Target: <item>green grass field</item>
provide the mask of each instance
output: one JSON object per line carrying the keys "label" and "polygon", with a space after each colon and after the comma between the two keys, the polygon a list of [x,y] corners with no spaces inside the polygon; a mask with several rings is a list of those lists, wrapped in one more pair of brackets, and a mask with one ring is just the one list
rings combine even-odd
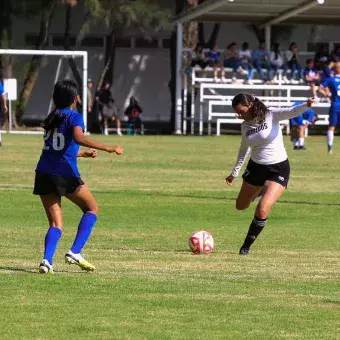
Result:
{"label": "green grass field", "polygon": [[[249,257],[239,257],[238,251],[249,225],[255,206],[244,212],[235,211],[234,201],[241,183],[240,178],[232,188],[225,186],[224,178],[232,168],[240,140],[240,136],[218,137],[96,137],[100,140],[123,145],[126,153],[121,157],[101,153],[96,160],[81,159],[79,163],[83,179],[92,189],[101,207],[98,223],[85,251],[86,258],[97,267],[95,273],[85,273],[64,263],[64,255],[72,243],[81,213],[67,201],[63,203],[65,227],[55,260],[55,275],[39,275],[37,269],[42,256],[43,241],[48,225],[39,198],[31,194],[35,166],[43,143],[40,136],[5,136],[0,150],[0,176],[1,202],[0,229],[0,262],[1,298],[0,339],[96,339],[309,339],[340,339],[340,228],[340,141],[335,138],[335,154],[330,157],[326,155],[325,137],[314,137],[307,140],[308,151],[294,152],[286,139],[292,170],[292,177],[289,187],[270,215],[268,225],[255,244]],[[215,249],[211,255],[192,255],[188,249],[188,239],[192,232],[201,229],[207,230],[214,235]]]}

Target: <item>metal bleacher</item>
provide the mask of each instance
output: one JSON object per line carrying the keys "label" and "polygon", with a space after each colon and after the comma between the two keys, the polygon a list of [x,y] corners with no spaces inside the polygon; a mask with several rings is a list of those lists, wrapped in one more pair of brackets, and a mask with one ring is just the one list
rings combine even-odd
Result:
{"label": "metal bleacher", "polygon": [[[193,68],[190,75],[186,74],[184,78],[183,132],[187,134],[188,123],[190,123],[190,133],[195,135],[195,122],[198,122],[198,131],[199,135],[203,135],[204,122],[207,122],[207,131],[208,135],[212,135],[212,129],[216,124],[216,135],[221,135],[221,124],[239,124],[243,121],[236,117],[231,107],[232,98],[238,93],[243,91],[252,93],[265,103],[269,107],[291,107],[295,102],[307,100],[311,95],[311,91],[310,86],[296,82],[293,84],[286,84],[282,78],[282,74],[280,71],[275,79],[269,84],[263,84],[261,80],[254,79],[251,84],[245,84],[244,79],[239,79],[232,81],[232,69],[225,68],[227,80],[223,83],[214,81],[212,68],[207,68],[203,70],[199,68]],[[319,119],[315,125],[328,125],[328,115],[318,113]],[[327,108],[331,105],[327,102],[320,102],[314,105],[314,108]],[[191,97],[191,116],[187,115],[187,108],[188,92]],[[289,134],[289,121],[282,121],[282,128],[285,128],[287,134]]]}

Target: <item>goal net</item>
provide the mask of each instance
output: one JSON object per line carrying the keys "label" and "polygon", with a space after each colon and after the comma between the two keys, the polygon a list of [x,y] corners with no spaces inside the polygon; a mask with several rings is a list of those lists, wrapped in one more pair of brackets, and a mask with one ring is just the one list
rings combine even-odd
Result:
{"label": "goal net", "polygon": [[[43,130],[40,127],[41,123],[53,107],[52,95],[54,84],[58,81],[64,79],[73,79],[73,75],[69,66],[67,58],[74,58],[78,69],[82,75],[82,89],[80,89],[82,99],[80,111],[83,116],[85,127],[85,132],[87,132],[87,89],[88,67],[88,53],[84,51],[41,50],[28,50],[0,49],[0,55],[11,57],[11,61],[9,70],[3,70],[5,91],[7,99],[8,112],[8,116],[2,113],[0,118],[1,128],[0,132],[4,133],[25,134],[42,134]],[[38,73],[21,119],[21,124],[17,127],[14,126],[16,111],[16,107],[18,103],[19,95],[23,89],[28,66],[33,56],[42,56]]]}

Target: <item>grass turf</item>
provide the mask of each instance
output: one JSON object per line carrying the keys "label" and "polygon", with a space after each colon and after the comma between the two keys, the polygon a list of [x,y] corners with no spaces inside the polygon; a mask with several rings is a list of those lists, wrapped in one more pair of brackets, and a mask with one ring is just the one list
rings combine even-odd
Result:
{"label": "grass turf", "polygon": [[[47,221],[39,199],[31,194],[35,167],[42,145],[41,136],[4,136],[0,167],[1,217],[0,221],[1,339],[207,339],[338,339],[340,327],[339,240],[339,176],[340,152],[327,157],[324,137],[314,137],[307,140],[308,151],[292,151],[287,139],[293,176],[288,189],[271,213],[268,225],[255,244],[249,257],[240,257],[237,253],[247,231],[255,206],[244,212],[237,212],[233,206],[241,181],[230,188],[225,185],[224,178],[232,168],[240,141],[238,136],[194,138],[188,137],[95,137],[100,140],[124,145],[125,153],[122,157],[101,153],[96,160],[81,159],[79,163],[83,179],[93,191],[101,207],[98,223],[85,251],[86,256],[97,268],[94,273],[84,273],[63,263],[63,256],[72,242],[81,213],[70,202],[63,201],[65,229],[55,257],[55,275],[38,275],[37,267],[42,255],[43,240],[47,227]],[[216,248],[210,256],[194,256],[188,250],[188,239],[192,232],[203,228],[213,234]]]}

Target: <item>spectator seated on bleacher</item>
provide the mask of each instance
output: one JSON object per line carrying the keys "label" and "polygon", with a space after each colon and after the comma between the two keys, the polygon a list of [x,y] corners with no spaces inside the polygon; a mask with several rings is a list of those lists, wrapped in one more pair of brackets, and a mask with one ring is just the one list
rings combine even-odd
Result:
{"label": "spectator seated on bleacher", "polygon": [[334,62],[339,62],[340,60],[340,46],[338,46],[332,51],[331,56],[331,60]]}
{"label": "spectator seated on bleacher", "polygon": [[287,68],[291,70],[291,82],[294,83],[295,78],[297,78],[296,80],[300,82],[301,84],[304,83],[304,71],[301,65],[298,51],[296,42],[292,42],[289,47],[289,48],[286,52]]}
{"label": "spectator seated on bleacher", "polygon": [[239,51],[239,56],[241,64],[241,67],[248,72],[247,77],[246,79],[248,84],[251,84],[251,80],[253,79],[254,75],[254,69],[252,63],[252,52],[249,47],[249,43],[245,42],[242,45],[241,49]]}
{"label": "spectator seated on bleacher", "polygon": [[225,72],[224,68],[220,61],[221,57],[221,53],[218,50],[218,45],[216,44],[214,44],[211,48],[209,52],[207,54],[209,66],[213,67],[214,71],[214,78],[215,82],[218,82],[219,81],[218,76],[218,68],[220,68],[221,72],[221,81],[226,83]]}
{"label": "spectator seated on bleacher", "polygon": [[[271,69],[270,60],[270,54],[268,50],[266,49],[264,41],[260,41],[259,48],[255,50],[254,54],[253,55],[253,63],[261,79],[261,80],[266,81],[264,82],[270,81],[270,73]],[[263,69],[267,69],[267,73],[266,75],[263,73]]]}
{"label": "spectator seated on bleacher", "polygon": [[281,68],[282,72],[282,75],[284,82],[288,83],[289,81],[286,76],[287,67],[284,61],[284,57],[279,48],[279,43],[274,43],[272,53],[271,51],[270,57],[270,61],[271,65],[272,73],[270,76],[271,80],[272,79],[278,75],[278,72]]}
{"label": "spectator seated on bleacher", "polygon": [[227,46],[227,47],[224,53],[224,67],[233,69],[233,81],[236,81],[236,73],[239,72],[244,75],[244,71],[241,66],[241,62],[238,49],[237,50],[237,45],[234,41]]}
{"label": "spectator seated on bleacher", "polygon": [[304,71],[305,78],[307,85],[310,85],[312,89],[313,97],[317,97],[317,91],[316,87],[320,85],[320,75],[318,71],[315,66],[314,62],[312,59],[308,59],[306,63],[308,65],[307,66]]}
{"label": "spectator seated on bleacher", "polygon": [[328,62],[329,61],[331,60],[330,56],[328,52],[328,47],[324,45],[321,45],[315,55],[314,59],[315,65],[318,70],[323,70],[326,66]]}
{"label": "spectator seated on bleacher", "polygon": [[116,122],[117,134],[122,137],[121,126],[121,122],[119,118],[118,117],[118,111],[115,105],[114,99],[110,98],[107,104],[104,105],[102,109],[104,132],[103,130],[104,135],[109,135],[108,130],[108,126],[110,121],[114,121]]}
{"label": "spectator seated on bleacher", "polygon": [[205,69],[208,65],[209,63],[203,50],[203,45],[199,43],[198,43],[195,48],[191,53],[191,67],[193,68],[197,66],[198,66],[202,69]]}
{"label": "spectator seated on bleacher", "polygon": [[141,114],[142,116],[143,111],[137,100],[133,97],[130,97],[130,101],[129,106],[125,109],[124,113],[127,118],[128,121],[127,126],[128,126],[127,130],[127,134],[130,135],[134,134],[138,134],[138,133],[142,135],[144,134],[144,126],[141,119]]}

